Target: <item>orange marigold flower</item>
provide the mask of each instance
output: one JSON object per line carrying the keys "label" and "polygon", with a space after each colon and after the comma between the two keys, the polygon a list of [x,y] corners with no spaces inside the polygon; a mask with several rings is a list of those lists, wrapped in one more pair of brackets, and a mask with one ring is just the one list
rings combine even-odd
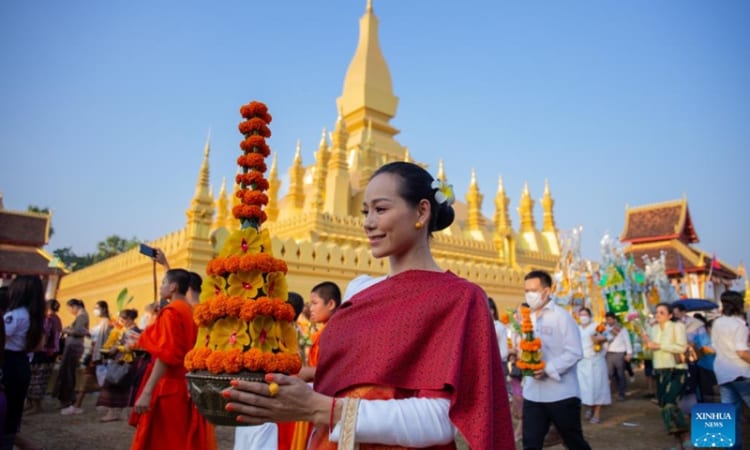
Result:
{"label": "orange marigold flower", "polygon": [[238,126],[239,131],[244,135],[259,135],[268,138],[271,136],[271,132],[265,121],[261,118],[257,117],[253,117],[241,122]]}
{"label": "orange marigold flower", "polygon": [[[261,135],[250,135],[243,140],[240,144],[241,149],[246,152],[257,152],[267,158],[270,154],[270,149],[266,143],[264,137]],[[270,135],[270,129],[269,132]]]}
{"label": "orange marigold flower", "polygon": [[262,355],[262,366],[264,371],[268,373],[275,372],[279,371],[278,365],[278,361],[275,354],[268,352],[264,352]]}
{"label": "orange marigold flower", "polygon": [[506,311],[506,313],[502,313],[499,318],[500,322],[507,325],[510,321],[509,315]]}
{"label": "orange marigold flower", "polygon": [[195,370],[205,370],[207,367],[207,361],[208,357],[212,354],[212,349],[205,347],[195,349],[195,350],[192,356],[192,362]]}
{"label": "orange marigold flower", "polygon": [[240,219],[253,219],[258,220],[261,224],[267,220],[267,215],[260,207],[253,205],[245,205],[243,204],[234,206],[232,211],[235,218]]}
{"label": "orange marigold flower", "polygon": [[206,302],[208,304],[210,312],[214,318],[222,317],[226,315],[226,307],[225,296],[221,295],[214,298]]}
{"label": "orange marigold flower", "polygon": [[215,351],[210,354],[206,360],[206,366],[209,371],[215,374],[221,373],[224,368],[224,357],[220,351]]}
{"label": "orange marigold flower", "polygon": [[192,349],[186,353],[184,360],[184,365],[187,370],[190,371],[194,370],[194,367],[192,359],[195,349]]}
{"label": "orange marigold flower", "polygon": [[244,321],[249,322],[253,320],[257,314],[256,305],[257,307],[257,301],[248,300],[243,302],[240,311],[240,318]]}
{"label": "orange marigold flower", "polygon": [[255,170],[261,172],[266,172],[267,168],[265,161],[265,157],[261,154],[257,153],[245,153],[247,154],[240,155],[237,159],[237,164],[240,166]]}
{"label": "orange marigold flower", "polygon": [[226,306],[226,311],[228,316],[236,317],[240,317],[240,312],[242,307],[246,301],[240,297],[232,296],[227,299]]}
{"label": "orange marigold flower", "polygon": [[242,351],[239,349],[234,349],[224,352],[224,371],[227,373],[237,373],[241,371],[244,366],[244,359]]}
{"label": "orange marigold flower", "polygon": [[193,313],[195,322],[200,326],[210,323],[213,319],[208,303],[204,302],[199,304],[194,307]]}
{"label": "orange marigold flower", "polygon": [[255,371],[262,370],[263,358],[263,353],[259,349],[253,348],[244,353],[243,358],[243,363],[245,368],[251,371]]}
{"label": "orange marigold flower", "polygon": [[266,205],[268,202],[268,196],[262,192],[258,191],[248,190],[244,190],[242,191],[238,191],[236,195],[241,198],[242,203],[248,205]]}
{"label": "orange marigold flower", "polygon": [[243,106],[240,109],[240,113],[243,118],[259,117],[267,123],[271,123],[272,119],[271,115],[268,113],[268,109],[266,105],[262,102],[257,101],[253,101]]}

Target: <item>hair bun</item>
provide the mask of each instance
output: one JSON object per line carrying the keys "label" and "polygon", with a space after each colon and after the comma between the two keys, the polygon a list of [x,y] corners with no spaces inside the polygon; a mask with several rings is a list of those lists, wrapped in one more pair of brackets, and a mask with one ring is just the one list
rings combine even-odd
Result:
{"label": "hair bun", "polygon": [[441,204],[437,210],[435,215],[434,226],[431,231],[438,231],[442,230],[446,228],[452,224],[455,218],[455,212],[452,206],[447,204],[449,203],[445,202]]}

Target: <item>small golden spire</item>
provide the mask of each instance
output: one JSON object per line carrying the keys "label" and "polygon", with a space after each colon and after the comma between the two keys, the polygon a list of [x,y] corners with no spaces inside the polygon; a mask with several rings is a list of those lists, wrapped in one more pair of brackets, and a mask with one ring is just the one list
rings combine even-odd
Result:
{"label": "small golden spire", "polygon": [[556,232],[556,227],[554,219],[553,209],[554,205],[554,200],[551,195],[549,185],[548,179],[545,179],[545,185],[543,198],[541,199],[541,203],[543,207],[543,232]]}
{"label": "small golden spire", "polygon": [[217,212],[213,228],[229,227],[228,220],[232,217],[228,208],[228,202],[226,188],[226,178],[223,176],[221,185],[215,204],[215,208]]}
{"label": "small golden spire", "polygon": [[481,205],[483,200],[483,196],[480,192],[476,177],[476,172],[474,168],[472,168],[469,190],[466,195],[467,205],[467,228],[471,231],[479,231],[483,223],[483,219],[481,215]]}
{"label": "small golden spire", "polygon": [[372,0],[367,0],[366,8],[366,12],[369,13],[373,13],[373,5]]}
{"label": "small golden spire", "polygon": [[529,193],[528,182],[524,182],[524,187],[519,206],[518,211],[521,221],[521,232],[529,232],[535,230],[535,223],[533,215],[533,211],[534,201]]}
{"label": "small golden spire", "polygon": [[305,195],[304,194],[304,176],[305,170],[303,166],[301,154],[301,142],[298,140],[295,154],[292,165],[288,170],[290,183],[287,197],[286,204],[298,209],[302,209],[304,204]]}
{"label": "small golden spire", "polygon": [[498,176],[498,187],[497,194],[495,198],[495,202],[496,210],[494,218],[494,222],[496,230],[496,234],[503,237],[512,233],[512,227],[508,209],[510,202],[510,200],[506,194],[504,189],[502,176]]}
{"label": "small golden spire", "polygon": [[269,221],[274,222],[278,219],[279,212],[278,199],[278,194],[281,183],[277,174],[277,153],[274,153],[268,179],[269,183],[269,187],[267,192],[268,202],[265,208]]}
{"label": "small golden spire", "polygon": [[439,161],[439,163],[438,172],[436,178],[441,181],[445,183],[447,180],[445,173],[444,164],[442,157]]}
{"label": "small golden spire", "polygon": [[406,162],[413,162],[413,160],[410,155],[410,151],[409,151],[408,147],[404,147],[404,157],[403,161]]}
{"label": "small golden spire", "polygon": [[192,200],[189,208],[186,212],[187,219],[188,239],[208,239],[210,228],[212,224],[214,211],[214,203],[209,183],[209,165],[210,143],[210,131],[204,147],[204,154],[195,190],[195,194]]}

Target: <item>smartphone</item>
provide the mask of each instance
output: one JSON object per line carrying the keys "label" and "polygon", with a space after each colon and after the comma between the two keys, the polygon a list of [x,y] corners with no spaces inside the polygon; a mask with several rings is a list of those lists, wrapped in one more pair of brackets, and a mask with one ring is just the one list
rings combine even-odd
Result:
{"label": "smartphone", "polygon": [[140,244],[140,253],[152,258],[156,257],[156,249],[148,246],[144,244]]}

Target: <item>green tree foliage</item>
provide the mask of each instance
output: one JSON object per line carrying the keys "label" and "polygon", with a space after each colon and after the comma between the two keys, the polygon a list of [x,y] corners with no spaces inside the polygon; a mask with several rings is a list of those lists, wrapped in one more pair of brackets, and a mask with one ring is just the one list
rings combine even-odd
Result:
{"label": "green tree foliage", "polygon": [[[42,208],[34,205],[30,205],[27,207],[27,211],[30,212],[43,214],[50,215],[50,211],[48,207],[46,207]],[[52,226],[50,220],[49,237],[51,238],[54,232],[54,230]]]}
{"label": "green tree foliage", "polygon": [[74,252],[71,247],[66,247],[54,250],[53,255],[61,260],[67,269],[73,271],[82,269],[100,261],[124,252],[133,248],[139,244],[139,240],[134,237],[131,239],[126,239],[116,235],[112,235],[97,244],[97,252],[79,255]]}

